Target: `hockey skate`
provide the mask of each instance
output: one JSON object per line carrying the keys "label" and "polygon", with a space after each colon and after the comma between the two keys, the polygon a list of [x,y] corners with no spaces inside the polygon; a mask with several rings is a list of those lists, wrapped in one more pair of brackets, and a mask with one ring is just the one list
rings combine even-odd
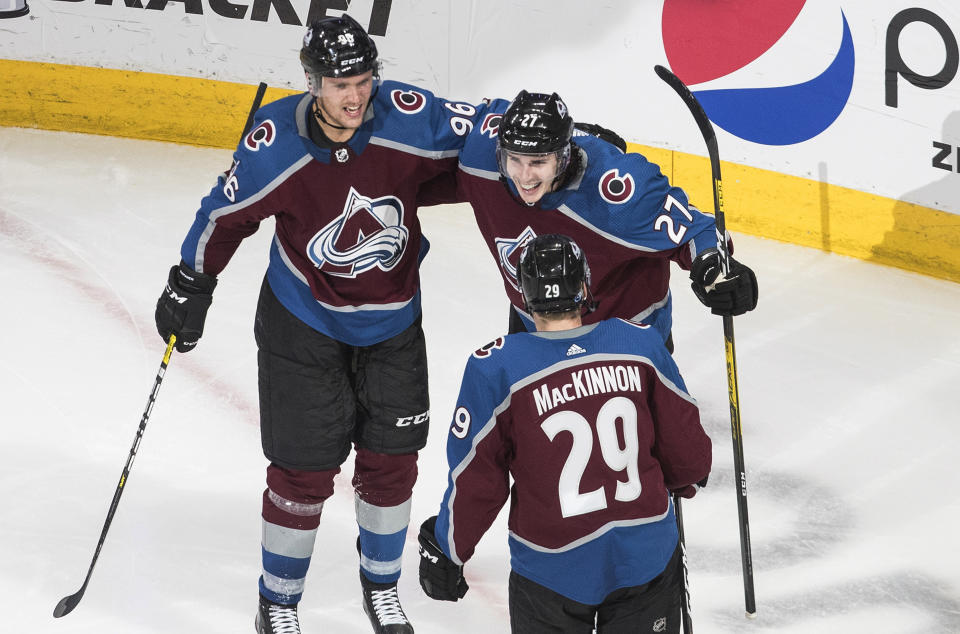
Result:
{"label": "hockey skate", "polygon": [[259,601],[259,607],[255,622],[255,626],[257,634],[301,634],[298,618],[296,604],[290,605],[284,605],[271,602],[261,595]]}
{"label": "hockey skate", "polygon": [[398,597],[396,582],[383,584],[371,582],[361,571],[360,575],[363,592],[363,607],[376,634],[413,634],[414,630],[403,610]]}

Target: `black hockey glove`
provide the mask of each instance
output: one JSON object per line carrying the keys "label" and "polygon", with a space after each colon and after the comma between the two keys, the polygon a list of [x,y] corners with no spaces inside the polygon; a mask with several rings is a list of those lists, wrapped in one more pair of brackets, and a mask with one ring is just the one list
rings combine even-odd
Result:
{"label": "black hockey glove", "polygon": [[750,268],[738,262],[731,257],[729,261],[730,267],[728,277],[720,279],[721,270],[720,255],[718,249],[710,249],[700,254],[693,262],[690,273],[691,285],[693,291],[701,303],[710,308],[713,315],[734,316],[743,314],[754,309],[757,305],[758,291],[756,276]]}
{"label": "black hockey glove", "polygon": [[672,495],[677,495],[682,498],[693,498],[696,493],[707,485],[709,475],[706,476],[700,481],[694,484],[690,485],[671,491]]}
{"label": "black hockey glove", "polygon": [[574,126],[575,130],[575,136],[590,135],[601,139],[613,145],[625,153],[627,149],[626,141],[616,133],[599,125],[581,122],[575,122]]}
{"label": "black hockey glove", "polygon": [[193,349],[202,335],[207,311],[212,301],[212,294],[218,281],[215,277],[196,272],[182,262],[171,268],[165,288],[157,302],[155,317],[158,332],[166,343],[172,333],[178,337],[175,346],[177,351],[184,353]]}
{"label": "black hockey glove", "polygon": [[468,586],[462,574],[463,567],[456,564],[445,555],[436,540],[434,532],[437,516],[433,516],[424,521],[421,526],[418,538],[420,546],[419,551],[421,556],[419,570],[420,583],[426,595],[434,600],[449,601],[457,601],[465,596]]}

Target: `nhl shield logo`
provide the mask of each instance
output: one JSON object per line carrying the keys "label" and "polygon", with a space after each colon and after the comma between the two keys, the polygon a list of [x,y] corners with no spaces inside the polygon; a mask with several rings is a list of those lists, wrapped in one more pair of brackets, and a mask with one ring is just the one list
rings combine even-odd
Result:
{"label": "nhl shield logo", "polygon": [[409,230],[403,225],[404,211],[402,202],[392,195],[374,199],[363,196],[351,187],[342,213],[314,236],[307,245],[307,255],[316,266],[325,273],[341,277],[353,278],[374,268],[384,271],[390,271],[402,258],[409,238]]}
{"label": "nhl shield logo", "polygon": [[344,163],[348,161],[349,157],[349,151],[345,148],[338,148],[334,153],[335,159],[340,163]]}

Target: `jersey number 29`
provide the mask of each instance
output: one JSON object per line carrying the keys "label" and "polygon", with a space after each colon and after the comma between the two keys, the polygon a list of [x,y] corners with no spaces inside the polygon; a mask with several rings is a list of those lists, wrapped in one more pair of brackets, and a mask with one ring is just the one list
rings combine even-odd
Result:
{"label": "jersey number 29", "polygon": [[[593,429],[587,419],[577,412],[567,410],[553,414],[542,423],[541,427],[551,442],[563,430],[571,433],[573,441],[571,449],[562,469],[558,484],[558,493],[563,518],[589,513],[607,508],[607,499],[603,487],[584,493],[580,492],[581,481],[593,451],[594,438]],[[617,480],[615,499],[622,502],[628,502],[636,499],[642,494],[638,463],[639,445],[637,427],[638,414],[635,404],[628,398],[618,396],[610,399],[602,406],[597,416],[596,432],[603,460],[610,469],[616,472],[626,472],[626,481]],[[622,420],[623,448],[618,439],[617,420]]]}

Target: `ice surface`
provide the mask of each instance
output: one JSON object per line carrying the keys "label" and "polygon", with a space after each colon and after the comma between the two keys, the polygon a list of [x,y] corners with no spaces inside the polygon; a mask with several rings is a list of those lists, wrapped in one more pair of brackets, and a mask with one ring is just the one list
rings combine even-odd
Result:
{"label": "ice surface", "polygon": [[[200,199],[230,163],[230,152],[75,134],[0,128],[0,334],[0,406],[3,420],[0,445],[0,601],[5,631],[92,633],[252,632],[260,562],[260,505],[265,463],[259,446],[253,313],[272,230],[269,222],[243,245],[221,278],[199,349],[172,359],[125,492],[85,597],[73,613],[58,620],[50,616],[56,603],[81,585],[165,347],[154,330],[153,308]],[[714,442],[714,468],[709,487],[684,507],[696,632],[960,633],[960,490],[954,480],[960,447],[960,285],[769,240],[738,236],[737,257],[757,270],[761,292],[758,310],[735,321],[758,618],[745,620],[721,324],[696,302],[680,269],[674,271],[676,358]],[[466,206],[423,209],[420,217],[433,248],[422,268],[433,419],[430,443],[422,453],[400,593],[418,633],[507,631],[506,584],[508,561],[503,513],[465,571],[472,590],[459,604],[433,602],[423,595],[416,580],[416,526],[436,510],[445,482],[444,437],[466,356],[504,330],[507,307],[497,274]],[[303,632],[369,632],[360,601],[349,461],[327,503],[301,609]]]}

